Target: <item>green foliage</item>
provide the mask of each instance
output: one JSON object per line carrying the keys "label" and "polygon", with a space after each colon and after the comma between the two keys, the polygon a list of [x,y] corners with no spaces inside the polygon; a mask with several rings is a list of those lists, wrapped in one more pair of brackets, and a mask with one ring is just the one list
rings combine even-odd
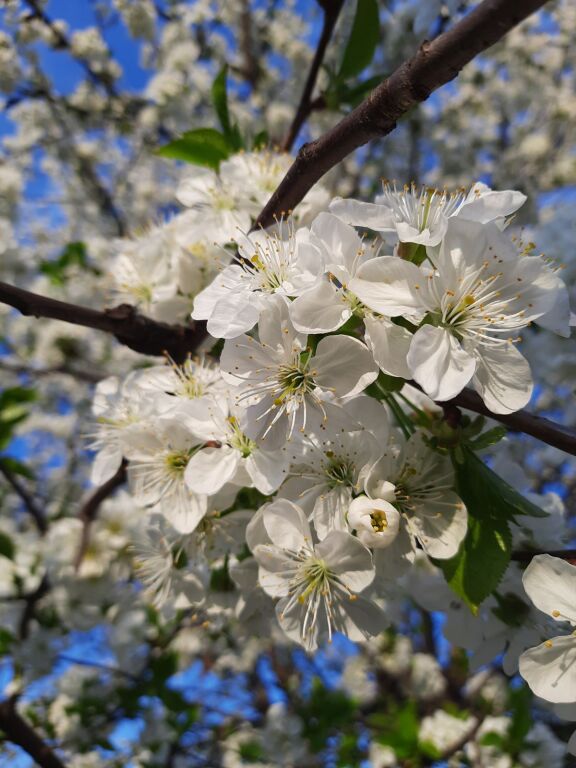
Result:
{"label": "green foliage", "polygon": [[455,462],[457,489],[468,510],[468,531],[457,555],[452,559],[434,561],[442,570],[447,581],[456,594],[464,600],[475,615],[479,606],[498,586],[510,561],[512,546],[512,536],[509,525],[514,516],[502,502],[497,487],[484,472],[485,466],[468,448],[462,448],[463,462]]}
{"label": "green foliage", "polygon": [[387,711],[370,716],[368,721],[370,726],[374,728],[374,739],[379,743],[392,748],[399,760],[414,758],[419,749],[418,739],[419,727],[419,717],[415,702],[409,701],[402,705],[396,705],[392,701]]}
{"label": "green foliage", "polygon": [[351,32],[344,53],[337,77],[340,80],[357,76],[371,63],[380,38],[380,27],[378,5],[377,0],[357,0],[357,6]]}
{"label": "green foliage", "polygon": [[212,86],[212,101],[222,129],[224,137],[231,150],[235,152],[239,151],[243,145],[242,138],[237,124],[231,122],[228,105],[227,86],[227,66],[224,65],[215,79]]}
{"label": "green foliage", "polygon": [[13,560],[16,552],[15,546],[13,540],[4,532],[0,531],[0,556],[4,557],[8,559]]}
{"label": "green foliage", "polygon": [[156,150],[158,156],[166,158],[180,160],[193,164],[207,167],[217,170],[221,162],[231,155],[231,149],[224,135],[215,129],[209,128],[201,128],[186,132],[177,139]]}
{"label": "green foliage", "polygon": [[221,162],[244,147],[244,143],[238,125],[231,120],[228,104],[227,83],[227,65],[220,70],[213,83],[211,93],[214,106],[222,131],[211,128],[200,128],[186,132],[178,138],[159,148],[155,151],[156,155],[169,159],[174,159],[218,170]]}
{"label": "green foliage", "polygon": [[0,450],[6,448],[12,437],[14,429],[17,425],[27,418],[28,414],[28,407],[36,398],[35,390],[23,387],[5,388],[0,395]]}
{"label": "green foliage", "polygon": [[90,271],[91,274],[97,275],[101,274],[99,270],[89,265],[86,245],[82,242],[73,242],[68,244],[57,259],[51,260],[43,260],[40,264],[40,271],[49,278],[50,282],[55,285],[60,286],[64,285],[69,278],[69,272],[71,268],[76,267]]}
{"label": "green foliage", "polygon": [[330,690],[324,687],[317,678],[314,683],[310,697],[297,708],[297,713],[300,717],[304,726],[303,735],[308,741],[312,751],[317,753],[325,748],[326,742],[330,735],[341,730],[351,722],[356,711],[356,703],[342,691],[336,690]]}
{"label": "green foliage", "polygon": [[22,462],[14,458],[6,456],[0,457],[0,467],[7,470],[10,473],[14,475],[19,475],[31,480],[34,479],[34,473]]}
{"label": "green foliage", "polygon": [[468,508],[468,532],[458,554],[448,561],[436,561],[453,590],[463,599],[473,612],[477,612],[479,606],[498,586],[510,561],[512,548],[512,537],[509,524],[519,515],[542,517],[547,515],[518,493],[479,459],[466,445],[457,445],[458,450],[453,453],[458,493]]}
{"label": "green foliage", "polygon": [[399,392],[406,383],[404,379],[386,374],[380,370],[378,377],[375,382],[374,382],[366,388],[365,393],[377,399],[381,400],[384,394]]}
{"label": "green foliage", "polygon": [[520,628],[524,623],[530,611],[529,605],[513,593],[501,594],[495,591],[494,596],[497,602],[497,606],[492,609],[492,613],[502,622],[513,627]]}
{"label": "green foliage", "polygon": [[13,635],[6,629],[0,627],[0,656],[3,656],[11,652],[12,646],[14,639]]}

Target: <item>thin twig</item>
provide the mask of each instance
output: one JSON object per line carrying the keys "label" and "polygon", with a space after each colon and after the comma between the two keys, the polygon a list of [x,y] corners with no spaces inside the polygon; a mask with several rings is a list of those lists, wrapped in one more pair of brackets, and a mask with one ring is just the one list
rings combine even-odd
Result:
{"label": "thin twig", "polygon": [[456,77],[462,68],[479,54],[497,42],[508,32],[535,11],[545,4],[547,0],[485,0],[450,29],[431,41],[424,41],[416,54],[371,92],[363,102],[335,126],[316,141],[304,145],[279,186],[273,194],[258,218],[255,226],[268,227],[282,213],[294,209],[316,182],[328,171],[359,147],[378,137],[383,137],[395,129],[397,120],[417,104],[426,100],[432,92]]}
{"label": "thin twig", "polygon": [[335,26],[343,5],[344,0],[333,0],[321,4],[324,12],[323,24],[322,29],[304,88],[296,113],[288,131],[282,142],[281,146],[284,151],[290,151],[305,121],[312,111],[312,97],[318,74],[321,66]]}
{"label": "thin twig", "polygon": [[20,498],[26,509],[33,519],[40,534],[43,535],[48,531],[48,524],[44,511],[36,502],[33,496],[14,474],[7,468],[3,462],[0,462],[0,471],[14,491]]}
{"label": "thin twig", "polygon": [[81,539],[75,561],[75,570],[78,571],[89,546],[90,532],[91,526],[97,516],[100,505],[116,491],[119,487],[125,483],[127,475],[126,472],[127,463],[124,459],[119,468],[115,474],[90,494],[82,506],[79,515],[79,517],[83,524]]}

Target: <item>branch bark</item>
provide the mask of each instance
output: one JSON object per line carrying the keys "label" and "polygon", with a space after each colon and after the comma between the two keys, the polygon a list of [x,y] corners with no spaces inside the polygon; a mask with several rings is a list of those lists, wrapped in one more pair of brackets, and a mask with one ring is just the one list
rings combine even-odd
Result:
{"label": "branch bark", "polygon": [[281,146],[284,151],[290,151],[305,121],[312,110],[312,96],[319,71],[343,4],[344,0],[332,0],[332,2],[325,2],[321,4],[324,12],[324,16],[322,29],[301,98],[295,115],[291,125],[282,142]]}
{"label": "branch bark", "polygon": [[0,729],[5,733],[8,740],[20,747],[42,768],[66,768],[65,765],[52,749],[21,716],[17,711],[16,698],[12,697],[0,703]]}
{"label": "branch bark", "polygon": [[22,501],[26,509],[33,519],[40,535],[45,535],[48,529],[48,523],[44,511],[36,502],[33,496],[14,474],[0,461],[0,472],[4,475],[5,479]]}
{"label": "branch bark", "polygon": [[576,549],[565,549],[563,550],[546,550],[514,552],[511,557],[512,560],[518,562],[526,564],[530,563],[533,558],[538,555],[545,554],[565,560],[576,566]]}
{"label": "branch bark", "polygon": [[[492,413],[486,406],[478,394],[469,389],[465,389],[447,404],[467,409],[500,422],[513,431],[520,432],[530,435],[545,443],[572,455],[576,455],[576,431],[524,410],[505,415]],[[443,407],[448,403],[441,403]]]}
{"label": "branch bark", "polygon": [[328,171],[356,149],[373,139],[387,135],[396,127],[396,121],[417,104],[426,100],[432,92],[456,77],[462,68],[479,54],[497,42],[514,27],[545,4],[546,0],[486,0],[450,29],[432,40],[423,42],[415,56],[404,63],[388,78],[369,94],[365,100],[334,127],[317,140],[302,147],[295,161],[259,216],[255,226],[267,227],[273,223],[276,217],[295,208],[315,183]]}
{"label": "branch bark", "polygon": [[90,532],[91,526],[97,516],[100,505],[109,497],[121,486],[125,483],[127,476],[126,469],[127,463],[124,459],[122,464],[114,475],[108,480],[92,492],[81,507],[79,517],[83,524],[82,534],[75,562],[75,568],[77,572],[89,546]]}
{"label": "branch bark", "polygon": [[204,324],[198,323],[192,326],[171,325],[153,320],[140,314],[133,306],[125,304],[102,311],[95,310],[49,298],[0,282],[0,302],[14,307],[24,315],[54,319],[106,332],[115,336],[119,341],[133,350],[145,355],[160,356],[167,353],[177,362],[183,362],[190,353],[194,352],[205,337]]}

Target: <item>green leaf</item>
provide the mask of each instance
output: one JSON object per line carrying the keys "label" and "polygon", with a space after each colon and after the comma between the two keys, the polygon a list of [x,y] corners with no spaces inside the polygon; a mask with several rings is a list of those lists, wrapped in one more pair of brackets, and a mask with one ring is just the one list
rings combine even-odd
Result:
{"label": "green leaf", "polygon": [[478,489],[489,488],[491,501],[494,507],[495,514],[504,516],[508,519],[514,521],[515,516],[526,516],[540,518],[548,517],[548,513],[538,507],[519,493],[471,452],[466,450],[466,462],[467,472],[471,474]]}
{"label": "green leaf", "polygon": [[363,81],[352,87],[337,80],[331,85],[332,90],[325,94],[325,98],[332,108],[337,109],[342,104],[347,104],[353,107],[357,106],[365,97],[367,93],[371,91],[381,83],[387,76],[383,73],[370,77]]}
{"label": "green leaf", "polygon": [[231,128],[230,117],[229,115],[227,93],[227,65],[224,65],[218,74],[213,83],[211,91],[213,104],[221,126],[224,135],[230,134]]}
{"label": "green leaf", "polygon": [[237,124],[231,122],[228,105],[227,86],[227,65],[224,65],[215,79],[212,86],[212,100],[226,141],[230,149],[236,152],[243,148],[243,143],[239,128]]}
{"label": "green leaf", "polygon": [[5,533],[0,531],[0,555],[10,560],[13,560],[16,552],[14,544],[11,538]]}
{"label": "green leaf", "polygon": [[398,759],[411,759],[418,751],[419,718],[415,702],[408,702],[400,708],[391,704],[387,711],[370,716],[368,721],[374,732],[374,740],[393,749]]}
{"label": "green leaf", "polygon": [[495,591],[494,596],[497,602],[497,606],[492,609],[492,613],[503,623],[518,629],[524,625],[530,612],[530,606],[519,597],[513,593],[500,594]]}
{"label": "green leaf", "polygon": [[253,139],[252,144],[252,150],[256,151],[265,148],[269,143],[270,139],[267,131],[262,129]]}
{"label": "green leaf", "polygon": [[0,628],[0,656],[5,655],[10,652],[12,643],[14,642],[14,638],[12,634],[7,630],[1,627]]}
{"label": "green leaf", "polygon": [[532,719],[531,710],[533,695],[526,685],[510,690],[509,695],[509,705],[511,710],[512,722],[507,734],[507,751],[514,755],[519,753],[525,745],[527,736],[533,724]]}
{"label": "green leaf", "polygon": [[221,162],[231,155],[231,148],[225,136],[217,130],[209,128],[202,128],[186,132],[179,138],[156,150],[155,154],[161,157],[180,160],[193,164],[211,168],[217,170]]}
{"label": "green leaf", "polygon": [[[435,564],[441,568],[449,585],[476,614],[479,606],[498,586],[510,562],[512,547],[512,537],[509,524],[516,513],[516,507],[509,504],[510,499],[502,495],[502,482],[469,448],[462,448],[461,462],[454,462],[458,493],[466,505],[468,512],[468,531],[457,555],[449,560],[436,560]],[[516,495],[510,487],[503,484]]]}
{"label": "green leaf", "polygon": [[359,75],[372,61],[380,36],[380,26],[378,6],[377,0],[357,0],[357,6],[351,32],[337,77],[341,80]]}
{"label": "green leaf", "polygon": [[475,439],[468,442],[468,444],[474,451],[482,450],[496,444],[507,435],[507,428],[503,426],[497,426],[484,432]]}
{"label": "green leaf", "polygon": [[35,476],[33,472],[22,462],[12,457],[5,456],[0,458],[0,465],[6,469],[11,473],[25,477],[28,479],[33,480]]}
{"label": "green leaf", "polygon": [[68,270],[72,267],[79,267],[96,275],[101,274],[99,270],[89,265],[87,252],[85,244],[77,241],[68,244],[58,258],[54,259],[41,261],[40,266],[40,271],[49,278],[52,283],[56,285],[63,285],[68,278]]}
{"label": "green leaf", "polygon": [[14,427],[27,418],[29,409],[28,404],[32,402],[36,397],[36,393],[34,389],[18,387],[4,389],[0,395],[0,449],[5,448],[10,441],[13,434]]}
{"label": "green leaf", "polygon": [[404,379],[392,376],[380,371],[378,377],[375,382],[374,382],[366,388],[365,393],[374,398],[381,400],[384,394],[389,393],[399,392],[406,383]]}

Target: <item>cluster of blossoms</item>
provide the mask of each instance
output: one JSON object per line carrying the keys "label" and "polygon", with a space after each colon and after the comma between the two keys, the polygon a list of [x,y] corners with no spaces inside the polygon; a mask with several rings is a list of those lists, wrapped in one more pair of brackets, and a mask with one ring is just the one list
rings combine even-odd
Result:
{"label": "cluster of blossoms", "polygon": [[[388,606],[401,579],[421,555],[444,561],[456,556],[467,530],[467,510],[456,492],[453,463],[405,413],[436,408],[430,400],[407,383],[398,396],[387,388],[390,381],[413,381],[434,401],[450,400],[471,383],[494,413],[509,413],[525,405],[533,392],[529,366],[517,348],[518,332],[533,322],[564,335],[569,334],[569,307],[565,286],[547,262],[511,240],[504,227],[525,199],[518,192],[495,192],[478,183],[467,193],[448,194],[436,190],[386,187],[375,203],[336,199],[307,225],[289,218],[266,231],[249,232],[236,204],[233,179],[240,166],[263,167],[260,156],[246,155],[228,163],[218,175],[204,171],[183,180],[177,196],[192,209],[182,215],[220,230],[220,243],[235,241],[237,249],[209,284],[194,297],[192,318],[206,321],[210,335],[224,341],[219,361],[212,356],[138,370],[122,382],[110,379],[97,386],[94,482],[106,482],[127,459],[130,488],[136,502],[149,510],[154,526],[164,521],[153,537],[159,548],[150,567],[143,566],[157,597],[169,594],[175,565],[182,551],[198,586],[201,572],[225,567],[241,596],[238,610],[267,613],[273,605],[284,633],[311,649],[338,630],[355,640],[377,634],[391,622]],[[264,192],[266,174],[253,174],[251,184]],[[223,536],[234,541],[223,549],[207,543]],[[168,248],[158,253],[167,261],[173,255]],[[172,543],[164,525],[174,530]]]}
{"label": "cluster of blossoms", "polygon": [[[134,238],[117,240],[115,246],[116,257],[111,273],[112,278],[111,293],[115,300],[128,302],[155,319],[167,322],[182,321],[188,317],[195,297],[212,282],[222,268],[231,262],[234,252],[233,243],[246,231],[286,172],[291,162],[290,155],[263,151],[236,154],[221,164],[218,172],[208,169],[197,169],[193,176],[187,176],[179,184],[176,196],[179,202],[189,209]],[[316,186],[299,208],[297,220],[303,224],[328,205],[329,197],[324,187]]]}

